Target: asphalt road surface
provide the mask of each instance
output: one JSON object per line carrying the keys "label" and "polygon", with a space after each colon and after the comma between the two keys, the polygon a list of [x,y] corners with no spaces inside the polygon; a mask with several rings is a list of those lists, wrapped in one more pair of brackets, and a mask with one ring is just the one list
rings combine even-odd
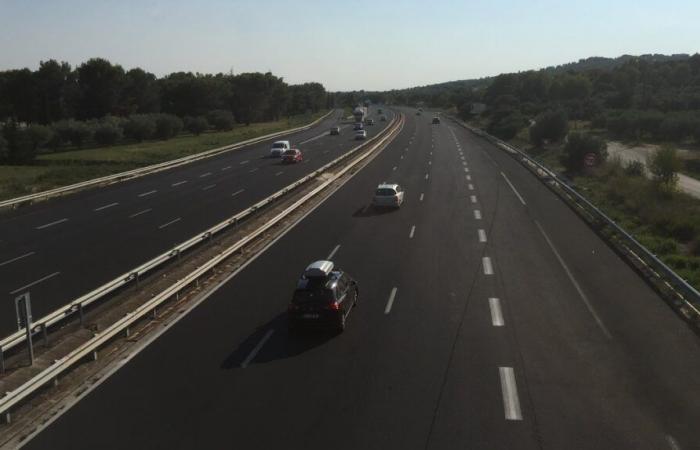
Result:
{"label": "asphalt road surface", "polygon": [[[221,448],[262,449],[700,449],[700,351],[697,337],[633,271],[610,250],[571,210],[511,157],[453,124],[430,125],[430,116],[409,114],[403,132],[382,154],[272,247],[31,441],[28,449]],[[359,280],[360,296],[344,334],[287,335],[284,314],[298,275],[308,263],[333,253],[333,260]],[[380,212],[367,208],[374,188],[381,181],[397,181],[406,188],[406,202],[400,210]]]}
{"label": "asphalt road surface", "polygon": [[[6,299],[0,303],[0,337],[16,329],[14,297],[26,291],[30,291],[34,318],[38,318],[160,254],[270,195],[358,145],[351,124],[342,124],[341,136],[329,136],[329,127],[339,123],[341,111],[336,111],[333,116],[309,130],[277,139],[288,139],[303,151],[304,163],[284,166],[278,158],[268,158],[271,141],[253,145],[194,163],[110,186],[81,192],[0,215],[0,291]],[[369,115],[375,118],[375,125],[367,127],[369,137],[375,135],[390,122],[380,122],[374,108]]]}

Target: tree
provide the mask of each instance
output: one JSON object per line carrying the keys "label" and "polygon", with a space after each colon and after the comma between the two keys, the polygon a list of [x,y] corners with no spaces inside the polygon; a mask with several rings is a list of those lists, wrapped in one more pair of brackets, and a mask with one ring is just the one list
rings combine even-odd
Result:
{"label": "tree", "polygon": [[164,114],[155,114],[155,124],[156,128],[155,132],[155,136],[160,139],[167,140],[179,134],[183,127],[183,121],[174,115],[162,113]]}
{"label": "tree", "polygon": [[582,171],[584,167],[584,160],[586,155],[590,153],[595,154],[598,165],[607,159],[607,143],[603,140],[593,135],[582,133],[570,133],[567,138],[567,142],[560,157],[560,161],[565,168],[570,173],[578,173]]}
{"label": "tree", "polygon": [[537,116],[534,124],[529,128],[530,140],[534,145],[539,146],[546,140],[553,141],[559,141],[565,137],[568,131],[568,120],[566,112],[560,109],[547,111]]}
{"label": "tree", "polygon": [[202,116],[193,117],[188,115],[184,120],[184,128],[193,134],[198,136],[209,128],[209,124],[206,118]]}
{"label": "tree", "polygon": [[129,117],[127,121],[125,122],[123,127],[124,135],[139,142],[153,137],[156,131],[156,123],[154,119],[151,115],[137,114]]}
{"label": "tree", "polygon": [[120,121],[112,117],[107,117],[96,124],[93,137],[96,143],[103,146],[110,146],[115,144],[121,140],[123,135],[122,127],[120,125]]}
{"label": "tree", "polygon": [[113,65],[105,59],[99,58],[92,58],[77,68],[77,81],[80,92],[79,106],[75,116],[82,119],[97,118],[116,112],[119,99],[124,80],[124,69],[118,65]]}
{"label": "tree", "polygon": [[84,122],[70,119],[60,121],[52,125],[52,127],[57,137],[56,144],[52,143],[52,146],[57,146],[63,143],[69,142],[77,147],[82,147],[85,142],[90,139],[93,133],[92,127]]}
{"label": "tree", "polygon": [[119,106],[120,113],[127,115],[138,113],[156,113],[160,111],[161,105],[161,98],[160,89],[155,75],[139,68],[135,68],[126,72],[124,79]]}
{"label": "tree", "polygon": [[664,146],[654,151],[647,159],[647,166],[649,171],[652,175],[654,180],[668,189],[673,189],[677,183],[678,178],[677,173],[682,167],[682,163],[675,148],[668,146]]}
{"label": "tree", "polygon": [[503,140],[508,140],[514,138],[517,134],[525,125],[525,119],[518,110],[510,112],[508,111],[497,113],[489,125],[487,131]]}
{"label": "tree", "polygon": [[224,110],[216,110],[210,111],[207,115],[207,120],[215,129],[220,131],[224,131],[232,129],[234,125],[235,119],[233,115],[230,111]]}
{"label": "tree", "polygon": [[8,142],[0,132],[0,162],[4,162],[8,160],[9,158],[9,153]]}
{"label": "tree", "polygon": [[31,162],[36,156],[36,152],[37,146],[32,136],[27,131],[27,129],[20,126],[14,121],[8,121],[3,127],[3,135],[7,142],[7,161],[13,164],[25,164]]}
{"label": "tree", "polygon": [[37,109],[34,119],[43,124],[48,124],[59,120],[68,117],[69,113],[69,107],[67,97],[69,86],[72,80],[72,70],[70,64],[64,62],[60,63],[52,59],[47,61],[41,61],[39,68],[33,75],[35,80],[37,103]]}

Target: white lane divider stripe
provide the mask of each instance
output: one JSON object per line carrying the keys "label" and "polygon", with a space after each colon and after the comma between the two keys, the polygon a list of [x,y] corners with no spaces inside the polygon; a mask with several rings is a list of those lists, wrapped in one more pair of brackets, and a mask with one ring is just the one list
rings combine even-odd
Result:
{"label": "white lane divider stripe", "polygon": [[36,253],[32,251],[22,255],[5,261],[1,263],[0,262],[0,267],[11,263],[17,261],[35,254]]}
{"label": "white lane divider stripe", "polygon": [[496,327],[500,327],[504,326],[504,321],[499,298],[489,298],[489,303],[492,321],[492,325]]}
{"label": "white lane divider stripe", "polygon": [[466,175],[466,177],[467,181],[471,181],[471,175]]}
{"label": "white lane divider stripe", "polygon": [[138,197],[143,197],[154,194],[154,193],[158,192],[157,190],[154,190],[146,192],[139,194],[138,193]]}
{"label": "white lane divider stripe", "polygon": [[477,197],[475,195],[471,195],[470,197],[471,203],[477,203]]}
{"label": "white lane divider stripe", "polygon": [[474,190],[474,188],[473,184],[469,183],[471,184],[468,184],[468,189],[470,190]]}
{"label": "white lane divider stripe", "polygon": [[485,230],[481,229],[478,229],[478,232],[479,242],[483,243],[487,242],[487,238]]}
{"label": "white lane divider stripe", "polygon": [[242,165],[247,164],[251,161],[247,160],[243,160],[245,161],[242,161],[238,164]]}
{"label": "white lane divider stripe", "polygon": [[240,194],[245,191],[245,189],[241,189],[237,191],[233,193],[232,192],[232,196],[235,196]]}
{"label": "white lane divider stripe", "polygon": [[341,246],[340,244],[339,244],[334,247],[334,248],[330,253],[327,258],[330,261],[337,252]]}
{"label": "white lane divider stripe", "polygon": [[117,202],[116,202],[96,208],[93,211],[95,212],[103,210],[119,205],[119,203]]}
{"label": "white lane divider stripe", "polygon": [[397,291],[397,287],[393,287],[391,292],[387,303],[384,311],[385,315],[390,313]]}
{"label": "white lane divider stripe", "polygon": [[202,191],[205,191],[213,188],[217,185],[215,184],[211,184],[213,185],[209,185],[202,188]]}
{"label": "white lane divider stripe", "polygon": [[168,226],[180,221],[181,219],[180,217],[166,223],[159,226],[158,229],[162,229]]}
{"label": "white lane divider stripe", "polygon": [[134,218],[138,216],[149,212],[152,211],[152,208],[147,208],[149,209],[146,209],[128,216],[128,218]]}
{"label": "white lane divider stripe", "polygon": [[397,169],[397,166],[395,166],[391,169],[394,171],[398,170]]}
{"label": "white lane divider stripe", "polygon": [[208,173],[205,173],[201,175],[200,174],[200,178],[208,177],[209,176],[213,173],[209,172],[206,172]]}
{"label": "white lane divider stripe", "polygon": [[421,193],[420,197],[420,201],[422,202],[424,198],[424,193]]}
{"label": "white lane divider stripe", "polygon": [[429,174],[426,173],[425,178],[427,181],[429,178]]}
{"label": "white lane divider stripe", "polygon": [[480,210],[474,210],[474,216],[476,220],[481,220],[482,216]]}
{"label": "white lane divider stripe", "polygon": [[284,173],[285,172],[281,171],[279,172],[278,172],[274,175],[277,176],[278,176]]}
{"label": "white lane divider stripe", "polygon": [[38,226],[34,229],[41,230],[39,229],[44,229],[52,226],[55,225],[65,222],[69,220],[68,218],[64,218],[39,226]]}
{"label": "white lane divider stripe", "polygon": [[259,168],[254,168],[250,170],[249,173],[253,173],[257,171]]}
{"label": "white lane divider stripe", "polygon": [[499,367],[500,378],[501,382],[504,408],[506,420],[522,420],[522,415],[519,400],[513,367]]}
{"label": "white lane divider stripe", "polygon": [[613,339],[611,334],[593,307],[588,298],[577,281],[552,242],[538,221],[535,219],[535,224],[544,238],[548,245],[555,255],[558,261],[562,267],[590,313],[594,318],[596,322],[608,339]]}
{"label": "white lane divider stripe", "polygon": [[493,268],[492,263],[490,257],[484,257],[482,258],[483,270],[485,275],[493,275]]}
{"label": "white lane divider stripe", "polygon": [[241,368],[246,369],[253,360],[255,358],[266,342],[272,335],[274,333],[274,329],[270,329],[263,337],[259,343],[255,346],[251,352],[245,359],[241,364]]}
{"label": "white lane divider stripe", "polygon": [[232,166],[224,166],[226,167],[222,167],[221,170],[223,171],[231,169]]}
{"label": "white lane divider stripe", "polygon": [[171,187],[175,187],[186,183],[189,181],[186,180],[182,180],[184,181],[181,181],[171,184]]}
{"label": "white lane divider stripe", "polygon": [[10,292],[10,294],[15,294],[25,290],[26,289],[40,283],[56,276],[62,273],[57,271],[28,284],[18,288]]}
{"label": "white lane divider stripe", "polygon": [[413,225],[410,231],[409,235],[409,239],[412,239],[414,235],[416,227],[417,226]]}
{"label": "white lane divider stripe", "polygon": [[507,183],[518,198],[523,205],[526,205],[526,202],[505,174],[504,172],[501,172],[501,174],[506,181]]}

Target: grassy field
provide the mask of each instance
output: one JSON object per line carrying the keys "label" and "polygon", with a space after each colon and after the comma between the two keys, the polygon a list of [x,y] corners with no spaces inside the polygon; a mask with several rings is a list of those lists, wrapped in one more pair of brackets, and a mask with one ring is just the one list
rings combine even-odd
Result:
{"label": "grassy field", "polygon": [[296,116],[278,121],[252,124],[250,126],[238,125],[231,131],[205,133],[199,136],[185,135],[165,141],[152,141],[108,147],[84,149],[39,155],[33,165],[19,166],[0,166],[0,200],[42,191],[132,169],[170,160],[193,154],[306,124],[326,113],[323,111],[317,114]]}

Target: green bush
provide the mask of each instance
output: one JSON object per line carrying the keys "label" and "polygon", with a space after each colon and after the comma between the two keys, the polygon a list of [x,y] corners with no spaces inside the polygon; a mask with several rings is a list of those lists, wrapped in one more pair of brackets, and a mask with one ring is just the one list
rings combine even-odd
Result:
{"label": "green bush", "polygon": [[223,131],[231,130],[233,128],[235,121],[233,114],[229,111],[225,110],[212,110],[207,115],[207,120],[216,130]]}
{"label": "green bush", "polygon": [[15,164],[27,164],[34,160],[39,146],[43,144],[49,137],[49,133],[45,126],[37,126],[22,127],[13,121],[9,121],[3,127],[3,136],[7,143],[6,158],[7,162]]}
{"label": "green bush", "polygon": [[124,124],[123,131],[125,136],[138,142],[142,142],[144,140],[152,138],[156,132],[156,122],[152,115],[144,114],[137,114],[129,117]]}
{"label": "green bush", "polygon": [[8,142],[0,132],[0,162],[8,161],[9,157],[9,153]]}
{"label": "green bush", "polygon": [[605,141],[593,135],[582,133],[570,133],[560,159],[561,163],[569,173],[578,173],[582,171],[584,167],[584,158],[587,153],[594,153],[597,157],[598,164],[604,163],[607,158],[607,145]]}
{"label": "green bush", "polygon": [[192,117],[188,116],[184,118],[184,128],[193,134],[198,136],[209,128],[209,123],[205,117],[201,116]]}
{"label": "green bush", "polygon": [[524,127],[526,123],[525,119],[519,111],[508,110],[495,113],[487,129],[489,133],[501,139],[506,140],[514,138],[520,130]]}
{"label": "green bush", "polygon": [[81,147],[93,136],[93,128],[85,122],[70,119],[68,120],[64,120],[54,123],[52,127],[56,137],[56,138],[49,143],[53,147],[69,142],[77,147]]}
{"label": "green bush", "polygon": [[559,141],[565,137],[568,131],[568,118],[565,110],[551,110],[540,114],[536,117],[535,122],[529,129],[530,140],[534,145],[539,146],[546,140],[553,141]]}
{"label": "green bush", "polygon": [[154,118],[156,127],[155,136],[160,139],[165,140],[169,139],[178,135],[183,127],[183,121],[178,117],[171,114],[156,114]]}
{"label": "green bush", "polygon": [[110,146],[115,144],[121,140],[123,135],[122,128],[118,125],[117,121],[111,120],[104,120],[95,125],[94,139],[97,144],[104,146]]}
{"label": "green bush", "polygon": [[674,188],[678,179],[677,173],[682,169],[682,162],[678,156],[675,148],[668,146],[664,146],[653,152],[647,159],[647,166],[655,181],[670,189]]}
{"label": "green bush", "polygon": [[635,177],[639,177],[644,176],[645,172],[645,166],[642,162],[634,160],[635,161],[629,161],[624,167],[624,174],[628,176]]}

